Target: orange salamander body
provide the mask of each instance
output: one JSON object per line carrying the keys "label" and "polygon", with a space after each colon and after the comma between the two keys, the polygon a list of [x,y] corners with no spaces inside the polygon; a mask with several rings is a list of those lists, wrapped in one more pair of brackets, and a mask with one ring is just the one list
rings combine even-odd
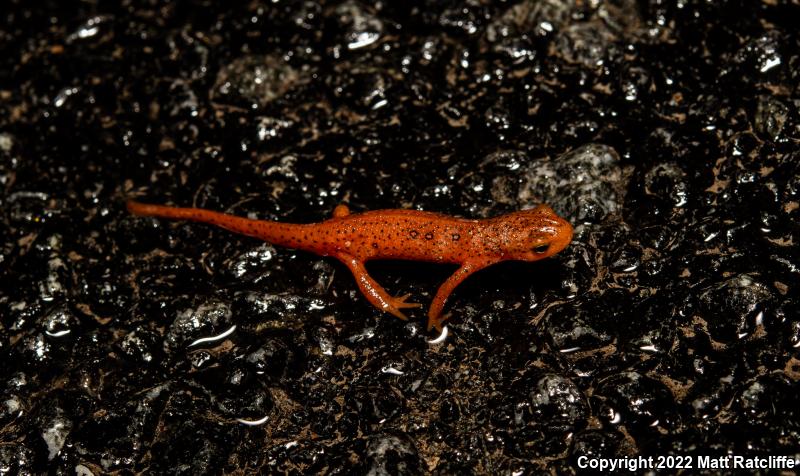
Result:
{"label": "orange salamander body", "polygon": [[443,283],[436,294],[428,311],[428,329],[442,330],[441,312],[448,297],[461,282],[476,271],[499,262],[509,260],[535,261],[557,254],[571,242],[572,226],[545,205],[488,219],[464,219],[424,211],[393,209],[351,214],[345,205],[336,206],[332,218],[319,223],[295,224],[249,219],[203,209],[162,206],[129,201],[126,206],[130,212],[137,215],[208,223],[241,234],[261,239],[273,244],[337,258],[351,270],[361,291],[374,306],[406,321],[402,309],[420,307],[420,304],[406,302],[408,295],[393,297],[368,274],[364,262],[379,259],[395,259],[457,264],[461,267]]}

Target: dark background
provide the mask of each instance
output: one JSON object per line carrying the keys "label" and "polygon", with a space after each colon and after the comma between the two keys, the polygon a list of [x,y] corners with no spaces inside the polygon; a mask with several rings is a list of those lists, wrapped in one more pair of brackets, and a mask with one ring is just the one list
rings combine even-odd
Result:
{"label": "dark background", "polygon": [[[576,471],[578,456],[800,454],[799,353],[800,203],[800,45],[798,4],[784,1],[410,2],[31,2],[7,0],[0,12],[0,468],[11,473],[154,473],[340,472],[513,474]],[[573,245],[553,259],[537,263],[503,263],[473,276],[451,297],[449,335],[444,344],[429,344],[421,309],[408,324],[378,312],[359,294],[349,271],[333,260],[272,246],[206,226],[132,217],[123,208],[126,197],[291,222],[323,221],[341,201],[355,209],[412,208],[482,218],[547,202],[577,227]],[[388,290],[427,304],[452,267],[386,261],[369,267]],[[193,341],[232,329],[223,340],[192,345]]]}

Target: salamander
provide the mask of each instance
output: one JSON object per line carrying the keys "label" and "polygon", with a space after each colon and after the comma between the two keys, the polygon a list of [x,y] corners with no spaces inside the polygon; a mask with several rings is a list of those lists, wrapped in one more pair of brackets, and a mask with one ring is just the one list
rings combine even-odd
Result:
{"label": "salamander", "polygon": [[421,307],[418,303],[407,302],[409,295],[392,296],[370,276],[365,267],[367,260],[394,259],[456,264],[461,265],[439,288],[428,310],[428,331],[434,328],[440,331],[447,316],[441,317],[444,305],[453,290],[470,275],[493,264],[508,260],[535,261],[554,255],[568,246],[573,234],[572,226],[546,205],[485,219],[466,219],[417,210],[391,209],[353,213],[343,204],[336,207],[331,218],[318,223],[296,224],[250,219],[203,209],[165,206],[128,201],[126,208],[135,215],[200,222],[217,226],[233,232],[261,239],[275,245],[292,248],[338,259],[351,271],[361,292],[373,306],[404,320],[408,319],[402,309]]}

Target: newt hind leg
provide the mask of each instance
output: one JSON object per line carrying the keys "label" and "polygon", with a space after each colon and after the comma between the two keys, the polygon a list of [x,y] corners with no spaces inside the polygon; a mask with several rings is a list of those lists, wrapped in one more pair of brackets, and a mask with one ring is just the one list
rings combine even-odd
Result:
{"label": "newt hind leg", "polygon": [[420,303],[412,303],[406,302],[409,294],[397,297],[390,296],[387,291],[376,282],[368,273],[363,262],[351,256],[344,255],[338,257],[352,272],[361,291],[370,303],[380,310],[387,312],[403,320],[407,320],[407,316],[400,309],[415,308],[421,307]]}

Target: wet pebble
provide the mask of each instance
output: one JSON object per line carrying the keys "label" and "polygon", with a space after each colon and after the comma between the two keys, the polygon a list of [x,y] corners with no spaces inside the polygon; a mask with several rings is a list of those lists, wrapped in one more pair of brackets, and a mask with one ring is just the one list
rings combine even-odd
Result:
{"label": "wet pebble", "polygon": [[237,323],[246,327],[255,326],[255,328],[272,327],[291,327],[296,320],[307,318],[309,311],[322,308],[313,304],[317,301],[303,296],[257,292],[249,292],[238,295],[235,301],[237,313],[242,319]]}
{"label": "wet pebble", "polygon": [[48,193],[37,191],[27,191],[19,190],[5,197],[4,201],[9,208],[7,209],[12,223],[22,224],[26,223],[31,224],[39,223],[50,217],[52,212],[48,209],[47,204],[50,198]]}
{"label": "wet pebble", "polygon": [[[354,69],[339,77],[329,79],[334,80],[338,81],[332,84],[334,96],[355,110],[363,113],[380,110],[388,106],[395,106],[389,100],[390,96],[389,90],[394,87],[394,80],[384,72],[371,67]],[[358,121],[358,116],[351,116],[347,119]]]}
{"label": "wet pebble", "polygon": [[602,67],[604,63],[608,62],[612,54],[619,54],[614,44],[617,39],[616,35],[602,23],[596,22],[570,24],[556,36],[555,53],[570,63],[579,64],[588,69],[597,69]]}
{"label": "wet pebble", "polygon": [[195,376],[195,380],[208,390],[214,392],[213,403],[216,412],[221,416],[243,420],[247,422],[256,422],[269,415],[273,405],[272,397],[268,389],[257,379],[255,374],[249,367],[241,362],[228,362],[227,364],[210,367],[206,367]]}
{"label": "wet pebble", "polygon": [[375,435],[368,439],[366,450],[366,458],[363,464],[366,474],[391,474],[404,475],[419,474],[424,468],[423,463],[420,459],[416,448],[412,440],[407,436],[401,433],[394,434],[384,433]]}
{"label": "wet pebble", "polygon": [[706,288],[699,296],[701,317],[707,322],[707,331],[713,339],[725,343],[735,342],[746,337],[754,332],[755,328],[769,318],[764,315],[770,311],[770,307],[774,297],[772,291],[766,286],[747,274],[742,274],[723,280]]}
{"label": "wet pebble", "polygon": [[663,354],[672,350],[674,342],[677,337],[677,326],[687,322],[686,299],[680,296],[675,296],[668,292],[663,292],[658,295],[654,296],[634,305],[634,309],[630,313],[631,319],[620,327],[620,347],[632,352],[647,354]]}
{"label": "wet pebble", "polygon": [[775,142],[784,141],[788,138],[783,135],[785,126],[789,117],[790,111],[788,107],[780,100],[770,96],[760,97],[755,116],[755,129],[760,135],[766,139]]}
{"label": "wet pebble", "polygon": [[[732,426],[740,431],[747,431],[752,433],[752,445],[760,450],[765,451],[770,447],[781,448],[791,451],[792,445],[781,436],[792,432],[799,415],[796,406],[792,404],[795,400],[798,389],[797,383],[779,374],[774,374],[757,378],[746,383],[740,390],[734,399],[732,407],[737,417]],[[763,431],[764,428],[770,428],[770,431]]]}
{"label": "wet pebble", "polygon": [[573,464],[577,464],[578,458],[583,456],[588,459],[603,458],[613,458],[618,454],[619,446],[622,442],[622,435],[612,431],[600,430],[586,430],[576,434],[574,440],[572,451],[572,456]]}
{"label": "wet pebble", "polygon": [[275,336],[269,338],[258,348],[246,356],[246,362],[252,366],[253,370],[256,374],[268,379],[276,379],[280,380],[294,376],[302,369],[302,364],[304,357],[301,347],[297,346],[292,342]]}
{"label": "wet pebble", "polygon": [[226,261],[224,272],[230,276],[231,280],[245,280],[248,282],[257,283],[263,279],[269,278],[273,267],[272,262],[276,252],[275,247],[266,243],[263,243],[255,248],[242,252]]}
{"label": "wet pebble", "polygon": [[347,0],[336,7],[334,12],[338,25],[341,30],[342,44],[346,50],[357,50],[373,46],[382,36],[385,28],[384,23],[366,4],[352,0]]}
{"label": "wet pebble", "polygon": [[139,327],[128,333],[122,338],[118,345],[121,355],[132,362],[138,364],[149,364],[154,363],[154,359],[161,356],[161,350],[159,346],[160,340],[160,335],[149,329],[143,327]]}
{"label": "wet pebble", "polygon": [[561,29],[565,26],[572,15],[576,13],[576,6],[569,4],[551,0],[540,1],[526,0],[514,5],[494,19],[486,28],[486,40],[493,44],[502,44],[510,39],[523,38],[527,35],[534,36],[549,36],[555,31]]}
{"label": "wet pebble", "polygon": [[38,474],[37,456],[37,452],[24,442],[13,442],[9,444],[0,445],[0,469],[9,474],[30,475]]}
{"label": "wet pebble", "polygon": [[609,377],[600,383],[594,396],[600,405],[598,410],[605,423],[610,426],[623,425],[634,435],[651,435],[661,428],[669,430],[677,424],[678,412],[672,395],[662,383],[637,373],[628,371]]}
{"label": "wet pebble", "polygon": [[[545,319],[545,332],[549,337],[555,350],[564,353],[569,353],[589,349],[595,349],[605,346],[613,340],[613,336],[604,330],[597,322],[595,310],[588,310],[576,313],[564,307],[560,307],[551,310]],[[570,313],[569,325],[563,323],[567,313]]]}
{"label": "wet pebble", "polygon": [[[662,163],[656,165],[648,170],[644,177],[644,193],[649,196],[653,197],[656,206],[660,205],[660,202],[665,202],[664,205],[678,208],[686,206],[691,197],[688,182],[687,184],[685,172],[675,163]],[[671,211],[667,209],[663,212]]]}
{"label": "wet pebble", "polygon": [[567,378],[556,374],[550,374],[541,377],[530,392],[530,421],[534,421],[551,429],[556,429],[562,431],[574,431],[576,427],[582,426],[585,422],[588,409],[585,397],[575,384]]}
{"label": "wet pebble", "polygon": [[283,96],[294,87],[306,81],[304,73],[290,65],[285,59],[277,56],[248,55],[238,58],[219,70],[213,92],[213,99],[228,104],[253,109],[263,108],[273,101]]}
{"label": "wet pebble", "polygon": [[75,338],[73,332],[79,331],[80,320],[66,305],[59,305],[50,310],[47,314],[42,317],[41,322],[44,332],[49,338],[54,340],[65,339],[71,339]]}
{"label": "wet pebble", "polygon": [[772,72],[776,69],[785,68],[785,60],[783,56],[783,39],[779,32],[775,31],[771,31],[760,36],[749,39],[736,53],[734,60],[739,63],[743,68],[738,73],[743,75],[742,80],[749,81],[753,79]]}
{"label": "wet pebble", "polygon": [[532,162],[520,173],[524,174],[524,180],[519,190],[518,200],[523,203],[548,203],[559,213],[572,218],[574,224],[600,221],[608,214],[617,211],[622,205],[627,178],[619,156],[613,148],[600,144],[590,144],[575,149],[552,161],[539,160]]}
{"label": "wet pebble", "polygon": [[229,329],[232,324],[231,320],[233,315],[229,303],[213,299],[202,303],[195,307],[180,311],[172,323],[164,338],[164,351],[169,354],[191,345],[201,339],[213,337]]}

